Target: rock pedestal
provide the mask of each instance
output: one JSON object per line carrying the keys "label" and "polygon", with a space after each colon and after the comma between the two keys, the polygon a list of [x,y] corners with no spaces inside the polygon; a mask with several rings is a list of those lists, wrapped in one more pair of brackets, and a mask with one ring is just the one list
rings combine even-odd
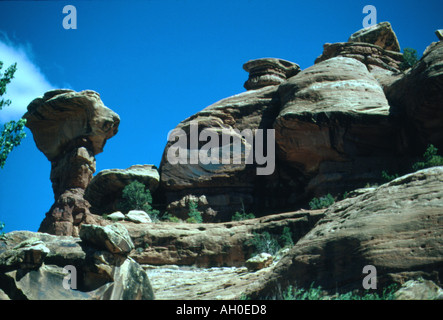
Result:
{"label": "rock pedestal", "polygon": [[270,58],[263,58],[261,59],[251,60],[243,65],[244,70],[250,73],[249,79],[244,84],[245,89],[250,90],[254,90],[262,88],[266,86],[274,85],[278,85],[286,81],[286,79],[296,75],[301,70],[299,65],[282,59]]}
{"label": "rock pedestal", "polygon": [[31,130],[38,149],[43,152],[51,163],[51,170],[50,177],[55,197],[55,201],[40,226],[39,231],[57,235],[77,236],[79,226],[84,223],[91,224],[98,223],[89,211],[90,205],[88,201],[84,199],[85,190],[91,181],[96,169],[95,155],[102,152],[107,139],[111,138],[117,133],[120,120],[119,116],[111,110],[104,106],[99,94],[90,90],[79,92],[66,89],[59,89],[46,92],[43,97],[36,98],[28,105],[28,111],[23,117],[28,120],[26,126]]}

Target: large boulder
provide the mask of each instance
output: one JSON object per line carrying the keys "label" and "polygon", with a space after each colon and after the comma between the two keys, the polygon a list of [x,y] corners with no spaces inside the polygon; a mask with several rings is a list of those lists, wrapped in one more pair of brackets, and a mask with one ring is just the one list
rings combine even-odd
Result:
{"label": "large boulder", "polygon": [[364,28],[356,32],[349,37],[348,42],[361,42],[373,44],[378,46],[384,49],[396,52],[400,52],[401,51],[399,43],[395,33],[392,28],[390,22],[382,22],[375,25]]}
{"label": "large boulder", "polygon": [[0,299],[23,300],[122,300],[154,300],[154,294],[147,275],[141,266],[132,259],[122,254],[116,254],[82,241],[78,238],[67,236],[57,236],[26,231],[14,231],[5,235],[0,241],[0,289],[2,293]]}
{"label": "large boulder", "polygon": [[363,272],[365,266],[372,265],[376,270],[377,289],[381,290],[392,282],[403,283],[411,278],[421,277],[434,281],[439,287],[443,272],[443,230],[441,226],[443,222],[443,167],[434,167],[403,176],[357,197],[337,202],[326,211],[324,216],[309,233],[299,240],[290,252],[282,258],[275,268],[252,289],[253,297],[268,295],[280,285],[283,290],[288,285],[309,288],[313,282],[327,290],[345,292],[357,289],[363,289],[362,284],[369,271]]}
{"label": "large boulder", "polygon": [[145,185],[146,188],[152,192],[156,190],[159,184],[160,177],[155,165],[134,165],[126,169],[106,169],[96,174],[88,186],[85,191],[85,199],[87,199],[91,205],[91,212],[98,214],[108,214],[119,210],[117,206],[120,201],[121,201],[123,189],[128,185],[135,181],[137,181]]}
{"label": "large boulder", "polygon": [[302,174],[306,182],[307,192],[314,192],[315,197],[322,196],[333,190],[342,192],[364,186],[368,182],[379,180],[380,172],[396,164],[391,157],[396,153],[397,133],[395,127],[390,120],[390,108],[380,84],[369,72],[364,64],[354,59],[341,57],[335,57],[316,64],[293,77],[279,87],[282,107],[274,123],[278,158]]}
{"label": "large boulder", "polygon": [[113,224],[109,225],[103,227],[94,225],[83,225],[80,231],[80,238],[84,241],[92,244],[104,250],[105,249],[113,253],[117,253],[128,254],[134,249],[134,245],[126,228],[118,223]]}
{"label": "large boulder", "polygon": [[55,202],[47,213],[38,231],[61,235],[78,235],[78,228],[84,223],[97,223],[89,211],[90,205],[83,197],[85,189],[89,184],[96,169],[95,155],[102,152],[106,141],[111,138],[117,133],[120,120],[119,116],[103,104],[98,93],[90,90],[78,92],[67,89],[58,89],[46,92],[43,97],[36,98],[28,106],[27,113],[23,116],[27,121],[26,125],[31,131],[38,149],[43,152],[51,163],[51,170],[50,177],[54,193]]}

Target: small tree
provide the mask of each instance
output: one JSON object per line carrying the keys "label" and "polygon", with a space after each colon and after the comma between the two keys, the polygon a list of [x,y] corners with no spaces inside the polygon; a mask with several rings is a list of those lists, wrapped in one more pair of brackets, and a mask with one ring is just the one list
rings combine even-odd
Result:
{"label": "small tree", "polygon": [[4,236],[5,233],[3,232],[1,232],[5,226],[6,225],[2,222],[0,222],[0,237]]}
{"label": "small tree", "polygon": [[327,194],[326,196],[318,198],[313,198],[309,203],[310,208],[313,210],[326,208],[332,205],[335,201],[331,194]]}
{"label": "small tree", "polygon": [[124,211],[137,210],[142,210],[149,214],[153,222],[157,222],[158,220],[159,210],[153,210],[151,205],[152,203],[152,197],[149,189],[146,189],[145,185],[137,181],[134,181],[128,185],[123,189],[122,198],[125,200],[117,206]]}
{"label": "small tree", "polygon": [[203,221],[203,219],[200,212],[197,210],[198,206],[199,205],[195,202],[191,200],[189,202],[189,217],[186,221],[189,223],[202,223]]}
{"label": "small tree", "polygon": [[[10,121],[5,124],[0,137],[0,168],[3,169],[8,155],[16,146],[20,145],[22,139],[26,138],[26,134],[24,131],[25,119],[21,119],[17,121]],[[2,75],[0,72],[0,97],[6,93],[6,87],[12,80],[17,69],[17,64],[15,63],[6,69],[5,73]],[[7,99],[8,100],[0,99],[0,111],[3,107],[11,105],[11,101]],[[4,62],[0,61],[0,70],[1,70]]]}
{"label": "small tree", "polygon": [[404,71],[408,69],[413,67],[418,61],[417,51],[415,49],[409,48],[404,48],[403,53],[403,61],[400,65],[400,70]]}
{"label": "small tree", "polygon": [[438,149],[434,145],[430,144],[427,149],[425,153],[423,155],[423,161],[416,162],[413,166],[413,170],[415,171],[420,170],[426,168],[437,166],[442,166],[443,164],[443,157],[437,155]]}

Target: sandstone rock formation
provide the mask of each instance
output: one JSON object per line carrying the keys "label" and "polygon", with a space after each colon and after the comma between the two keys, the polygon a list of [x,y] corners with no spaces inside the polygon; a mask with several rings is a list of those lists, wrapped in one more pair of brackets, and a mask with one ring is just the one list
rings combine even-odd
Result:
{"label": "sandstone rock formation", "polygon": [[440,41],[429,47],[418,63],[403,76],[395,81],[388,87],[384,91],[393,111],[401,115],[405,120],[408,127],[410,143],[416,146],[418,150],[414,150],[416,154],[422,154],[430,142],[438,148],[443,148],[443,111],[442,107],[443,95],[443,42]]}
{"label": "sandstone rock formation", "polygon": [[300,287],[309,287],[314,280],[316,285],[330,290],[349,291],[362,288],[362,281],[367,274],[363,273],[363,268],[367,265],[373,265],[377,271],[377,289],[383,288],[391,282],[403,283],[412,278],[420,276],[441,286],[440,280],[443,273],[443,231],[441,227],[443,220],[443,192],[441,187],[443,179],[443,167],[434,167],[400,177],[372,191],[367,192],[355,198],[344,200],[335,204],[325,211],[325,215],[307,235],[300,239],[289,253],[283,257],[273,270],[268,273],[258,285],[251,289],[252,297],[263,297],[271,293],[278,283],[283,289],[288,285],[296,285]]}
{"label": "sandstone rock formation", "polygon": [[[55,236],[44,233],[37,233],[26,231],[15,231],[5,235],[0,241],[0,289],[3,293],[3,298],[15,300],[121,300],[151,300],[155,297],[147,275],[140,265],[123,254],[114,254],[106,250],[92,246],[89,238],[87,243],[69,236]],[[65,289],[65,279],[71,273],[69,287]],[[115,235],[108,238],[115,239]]]}
{"label": "sandstone rock formation", "polygon": [[250,90],[254,90],[262,88],[266,86],[274,85],[278,85],[282,83],[287,79],[294,76],[300,72],[300,67],[296,64],[285,60],[272,58],[263,58],[249,61],[243,65],[245,71],[249,72],[249,78],[244,85],[245,89]]}
{"label": "sandstone rock formation", "polygon": [[440,42],[441,41],[443,40],[443,29],[438,29],[440,30],[436,30],[435,33],[437,36]]}
{"label": "sandstone rock formation", "polygon": [[91,180],[96,169],[95,156],[102,151],[106,141],[117,133],[120,120],[119,116],[103,104],[98,93],[90,90],[79,92],[66,89],[59,89],[46,92],[43,97],[36,98],[29,104],[27,113],[23,116],[27,121],[26,126],[31,130],[38,149],[43,152],[51,163],[51,170],[50,177],[52,184],[55,198],[55,202],[47,214],[39,229],[41,231],[59,235],[78,235],[78,227],[83,223],[97,223],[89,211],[90,205],[84,198],[84,191]]}
{"label": "sandstone rock formation", "polygon": [[141,248],[132,252],[130,256],[140,264],[194,266],[203,268],[216,267],[240,267],[245,265],[245,261],[251,257],[255,249],[252,244],[247,243],[247,240],[252,238],[254,233],[268,232],[277,235],[282,233],[284,227],[290,227],[294,243],[308,232],[312,227],[322,216],[324,210],[315,210],[278,214],[249,220],[220,223],[206,223],[200,224],[178,223],[136,224],[125,221],[119,222],[127,228],[136,248]]}
{"label": "sandstone rock formation", "polygon": [[390,51],[400,52],[400,45],[397,38],[395,33],[392,28],[390,22],[382,22],[372,26],[360,30],[351,35],[347,42],[360,42],[373,44]]}
{"label": "sandstone rock formation", "polygon": [[377,180],[384,166],[390,166],[396,149],[396,131],[389,118],[390,107],[379,84],[362,63],[354,59],[341,57],[335,57],[319,63],[303,71],[280,86],[279,91],[281,98],[281,110],[274,123],[278,158],[300,171],[307,179],[307,192],[312,190],[315,197],[326,195],[332,189],[344,191],[346,187],[351,190],[363,185],[367,182]]}
{"label": "sandstone rock formation", "polygon": [[120,201],[121,201],[123,189],[132,182],[137,181],[145,185],[146,188],[153,192],[158,188],[160,178],[157,169],[154,165],[134,165],[126,169],[109,169],[101,171],[95,175],[85,191],[85,199],[87,199],[91,205],[91,212],[99,215],[112,213],[119,210],[117,206]]}
{"label": "sandstone rock formation", "polygon": [[[194,122],[198,128],[198,133],[205,129],[219,136],[220,148],[226,147],[230,148],[230,164],[224,164],[220,161],[216,164],[211,163],[205,164],[200,161],[193,165],[189,160],[185,163],[171,164],[168,152],[176,143],[175,136],[171,136],[171,141],[167,143],[160,165],[160,184],[166,195],[166,203],[170,204],[191,195],[198,198],[203,195],[207,197],[208,205],[202,208],[204,222],[229,221],[232,215],[242,207],[242,201],[247,208],[251,206],[253,201],[258,198],[257,193],[262,192],[262,200],[265,199],[266,188],[259,190],[257,181],[263,181],[263,186],[272,176],[256,176],[257,164],[254,158],[253,164],[246,164],[246,152],[254,147],[249,140],[234,131],[252,130],[253,138],[256,142],[255,129],[261,129],[265,130],[272,127],[272,123],[279,110],[279,103],[276,95],[278,86],[267,86],[257,90],[251,90],[220,101],[208,107],[180,123],[175,130],[180,130],[186,134],[187,147],[184,152],[189,156],[192,150],[197,149],[191,144],[197,141],[199,150],[206,143],[198,142],[198,138],[191,134]],[[241,140],[241,151],[238,155],[234,153],[234,141],[223,142],[222,137],[223,129]],[[189,210],[171,207],[166,210],[174,215],[186,217]],[[236,158],[241,158],[241,164],[233,163]]]}
{"label": "sandstone rock formation", "polygon": [[315,64],[334,57],[344,57],[356,59],[366,65],[369,71],[375,73],[381,68],[386,75],[386,70],[394,72],[400,72],[400,65],[403,60],[403,54],[386,50],[379,46],[367,43],[341,42],[332,44],[327,43],[323,46],[324,50],[322,54],[315,60]]}

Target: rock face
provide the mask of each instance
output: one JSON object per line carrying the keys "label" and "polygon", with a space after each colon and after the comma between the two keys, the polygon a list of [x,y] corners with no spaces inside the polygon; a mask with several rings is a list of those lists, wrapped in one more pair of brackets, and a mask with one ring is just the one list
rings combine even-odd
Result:
{"label": "rock face", "polygon": [[155,297],[147,275],[140,265],[123,254],[114,254],[108,251],[90,245],[91,241],[83,242],[79,239],[68,236],[55,236],[43,233],[35,233],[27,231],[17,231],[6,234],[0,242],[0,289],[7,298],[14,300],[98,300],[151,300]]}
{"label": "rock face", "polygon": [[363,279],[367,275],[362,269],[367,265],[375,266],[377,273],[377,288],[382,288],[391,282],[402,282],[412,277],[421,276],[428,280],[433,280],[438,286],[443,273],[443,231],[441,227],[443,220],[443,192],[441,187],[443,179],[443,167],[434,167],[403,176],[355,198],[344,200],[333,205],[326,211],[325,215],[307,235],[302,238],[253,291],[253,297],[266,296],[280,284],[283,290],[286,285],[309,287],[314,280],[316,286],[321,286],[325,289],[349,291],[362,288]]}
{"label": "rock face", "polygon": [[[254,143],[257,143],[256,129],[263,129],[266,140],[266,129],[272,128],[272,123],[279,110],[277,95],[278,86],[268,86],[257,90],[251,90],[243,93],[220,101],[208,107],[180,123],[172,132],[164,152],[160,166],[161,186],[166,195],[166,201],[167,205],[193,195],[198,198],[204,195],[209,203],[198,210],[203,211],[203,218],[205,222],[228,221],[235,212],[240,210],[243,202],[246,208],[251,206],[253,201],[257,199],[256,205],[260,206],[257,193],[267,194],[266,188],[258,189],[258,181],[262,181],[265,186],[267,180],[272,179],[272,175],[257,176],[257,163],[255,157],[250,165],[246,163],[248,152],[253,155]],[[205,129],[219,139],[219,148],[229,148],[229,163],[224,164],[220,158],[218,164],[210,162],[206,164],[199,160],[195,163],[191,163],[190,157],[192,150],[200,149],[207,143],[200,141],[198,135]],[[176,138],[181,136],[187,141],[183,151],[188,161],[173,163],[170,158],[176,148]],[[189,209],[173,206],[166,208],[168,212],[186,219]],[[227,132],[240,141],[240,152],[234,153],[235,142],[232,137],[229,142],[222,139],[223,132]],[[249,131],[252,137],[247,139]],[[262,195],[261,202],[266,198]],[[236,158],[240,162],[235,164]],[[267,144],[264,151],[266,155]],[[197,147],[192,145],[198,143]]]}
{"label": "rock face", "polygon": [[402,77],[397,80],[385,89],[385,93],[393,110],[397,113],[402,115],[406,119],[410,133],[411,144],[419,145],[419,151],[421,154],[430,142],[439,148],[443,148],[443,110],[442,106],[443,96],[443,42],[440,41],[429,47],[418,63]]}
{"label": "rock face", "polygon": [[160,177],[156,167],[153,165],[134,165],[126,169],[109,169],[101,171],[94,177],[88,186],[85,191],[85,199],[87,199],[91,205],[91,212],[101,215],[104,214],[109,214],[119,210],[117,206],[122,197],[122,192],[124,188],[132,182],[137,181],[145,185],[146,188],[153,192],[156,190],[159,184]]}
{"label": "rock face", "polygon": [[361,42],[373,44],[390,51],[400,52],[400,45],[397,38],[395,33],[392,29],[390,22],[382,22],[380,23],[360,30],[351,35],[347,42]]}
{"label": "rock face", "polygon": [[300,67],[296,64],[285,60],[272,58],[263,58],[249,61],[243,65],[245,71],[249,72],[249,78],[244,85],[245,89],[250,90],[254,90],[262,88],[266,86],[274,85],[278,85],[284,82],[288,78],[294,76],[300,72]]}
{"label": "rock face", "polygon": [[98,93],[88,90],[80,92],[64,89],[47,91],[44,96],[35,99],[29,104],[27,113],[23,116],[27,121],[26,126],[31,130],[38,149],[43,152],[51,163],[51,169],[50,178],[52,183],[55,199],[55,203],[47,214],[39,230],[53,234],[62,235],[78,235],[78,227],[83,223],[95,223],[95,219],[89,213],[90,204],[84,198],[84,191],[91,180],[96,168],[95,155],[102,152],[106,141],[117,133],[120,120],[119,116],[103,104]]}
{"label": "rock face", "polygon": [[438,29],[440,30],[436,30],[435,33],[437,36],[440,42],[441,41],[443,40],[443,29]]}
{"label": "rock face", "polygon": [[194,266],[202,268],[217,267],[237,267],[244,266],[246,260],[250,258],[255,249],[252,244],[246,242],[253,237],[253,233],[260,233],[267,232],[278,235],[282,233],[284,227],[289,227],[292,233],[293,240],[296,241],[309,231],[316,221],[320,219],[324,210],[305,211],[272,215],[266,217],[247,220],[221,223],[207,223],[199,224],[179,223],[137,224],[124,221],[120,223],[127,228],[136,248],[141,248],[131,252],[131,257],[140,264]]}
{"label": "rock face", "polygon": [[319,63],[303,71],[279,87],[282,107],[274,123],[278,158],[300,171],[308,180],[307,190],[313,190],[316,197],[326,195],[331,189],[342,190],[347,187],[352,190],[366,182],[379,178],[375,174],[382,171],[381,165],[388,166],[395,150],[396,136],[395,128],[391,123],[389,117],[390,108],[380,85],[361,62],[351,58],[337,57]]}

